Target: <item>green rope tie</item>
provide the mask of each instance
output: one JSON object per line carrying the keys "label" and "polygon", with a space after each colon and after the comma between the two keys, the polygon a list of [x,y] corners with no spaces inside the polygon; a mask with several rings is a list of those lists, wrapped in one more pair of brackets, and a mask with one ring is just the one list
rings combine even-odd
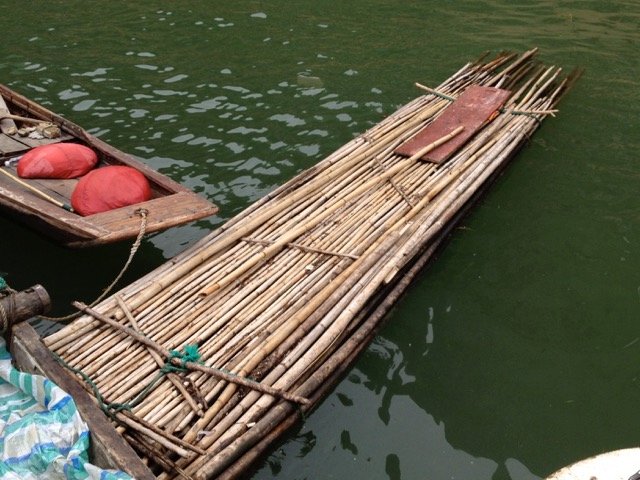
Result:
{"label": "green rope tie", "polygon": [[[196,344],[188,344],[183,347],[182,352],[175,350],[171,350],[169,353],[169,358],[161,369],[161,371],[165,373],[176,372],[183,372],[187,371],[186,364],[190,362],[193,363],[201,363],[201,355]],[[181,361],[181,366],[174,365],[171,361],[174,357]]]}
{"label": "green rope tie", "polygon": [[[192,345],[188,344],[183,347],[182,352],[171,350],[169,358],[161,369],[161,371],[166,373],[177,372],[183,372],[188,371],[186,364],[190,362],[193,363],[201,363],[201,355],[198,350],[198,346],[194,344]],[[239,377],[237,374],[229,370],[222,368],[216,368],[216,370],[235,377]],[[181,365],[174,365],[170,360],[174,358],[177,358],[181,360]],[[260,383],[252,377],[248,377],[248,376],[243,378],[254,383]]]}
{"label": "green rope tie", "polygon": [[8,288],[8,285],[4,278],[1,275],[0,278],[0,291],[4,290]]}
{"label": "green rope tie", "polygon": [[[123,403],[115,402],[107,402],[102,395],[97,385],[85,372],[70,365],[61,357],[54,352],[51,353],[57,361],[63,366],[75,374],[80,376],[90,388],[98,402],[99,406],[109,417],[114,418],[117,413],[124,411],[130,411],[144,400],[162,379],[167,373],[188,371],[185,366],[187,362],[200,362],[201,356],[197,345],[185,345],[182,352],[175,350],[171,350],[169,358],[161,369],[151,380],[131,401]],[[171,358],[179,358],[181,361],[181,366],[176,366],[171,363]]]}
{"label": "green rope tie", "polygon": [[525,111],[513,110],[505,109],[504,107],[497,110],[501,113],[508,113],[512,115],[518,115],[527,116],[534,119],[540,126],[541,122],[542,121],[538,117],[539,114],[534,114],[530,112]]}
{"label": "green rope tie", "polygon": [[451,96],[435,90],[431,90],[427,93],[452,102],[456,100],[456,97]]}

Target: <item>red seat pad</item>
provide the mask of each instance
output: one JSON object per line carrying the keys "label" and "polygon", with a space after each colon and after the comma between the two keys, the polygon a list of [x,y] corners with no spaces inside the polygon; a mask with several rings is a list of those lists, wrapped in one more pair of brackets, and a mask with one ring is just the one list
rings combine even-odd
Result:
{"label": "red seat pad", "polygon": [[96,153],[87,146],[71,143],[59,143],[39,146],[34,148],[21,157],[17,166],[18,175],[23,178],[45,178],[66,179],[80,177],[93,169],[98,161]]}
{"label": "red seat pad", "polygon": [[152,195],[149,183],[144,175],[134,168],[123,166],[108,166],[93,170],[79,180],[71,196],[71,203],[75,212],[83,216],[90,215],[146,201],[150,199]]}

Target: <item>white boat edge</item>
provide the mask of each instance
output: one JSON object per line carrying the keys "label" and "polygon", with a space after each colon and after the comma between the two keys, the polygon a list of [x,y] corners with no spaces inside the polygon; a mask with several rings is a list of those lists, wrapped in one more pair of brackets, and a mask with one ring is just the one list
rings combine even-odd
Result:
{"label": "white boat edge", "polygon": [[583,460],[561,469],[549,476],[546,480],[630,480],[640,479],[640,448],[629,448],[600,454]]}

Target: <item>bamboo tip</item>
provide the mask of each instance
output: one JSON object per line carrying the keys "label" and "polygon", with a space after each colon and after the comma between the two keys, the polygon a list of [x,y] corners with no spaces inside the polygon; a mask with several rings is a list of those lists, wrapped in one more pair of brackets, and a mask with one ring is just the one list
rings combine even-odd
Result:
{"label": "bamboo tip", "polygon": [[79,310],[84,311],[87,307],[87,305],[82,302],[78,301],[73,301],[72,304],[72,306]]}

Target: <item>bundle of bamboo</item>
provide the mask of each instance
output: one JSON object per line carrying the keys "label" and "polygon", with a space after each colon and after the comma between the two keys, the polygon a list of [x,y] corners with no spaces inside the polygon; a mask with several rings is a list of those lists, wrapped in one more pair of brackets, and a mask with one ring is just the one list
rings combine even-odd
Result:
{"label": "bundle of bamboo", "polygon": [[[150,456],[163,471],[158,477],[230,478],[242,470],[303,412],[313,407],[349,362],[366,344],[386,311],[472,200],[550,113],[573,77],[561,78],[561,69],[536,64],[534,49],[520,56],[504,52],[491,61],[469,63],[436,89],[420,97],[255,204],[184,253],[90,310],[78,304],[87,314],[44,340],[47,346],[74,368],[85,372],[108,402],[131,404],[131,411],[114,414],[122,432],[143,455]],[[462,127],[407,159],[394,154],[394,150],[435,119],[469,85],[496,86],[513,92],[500,114],[475,135],[450,159],[439,165],[417,161],[425,152],[459,133]],[[198,345],[202,363],[178,361],[169,351],[191,344]],[[150,387],[148,380],[166,363],[185,364],[187,372],[167,374]]]}

